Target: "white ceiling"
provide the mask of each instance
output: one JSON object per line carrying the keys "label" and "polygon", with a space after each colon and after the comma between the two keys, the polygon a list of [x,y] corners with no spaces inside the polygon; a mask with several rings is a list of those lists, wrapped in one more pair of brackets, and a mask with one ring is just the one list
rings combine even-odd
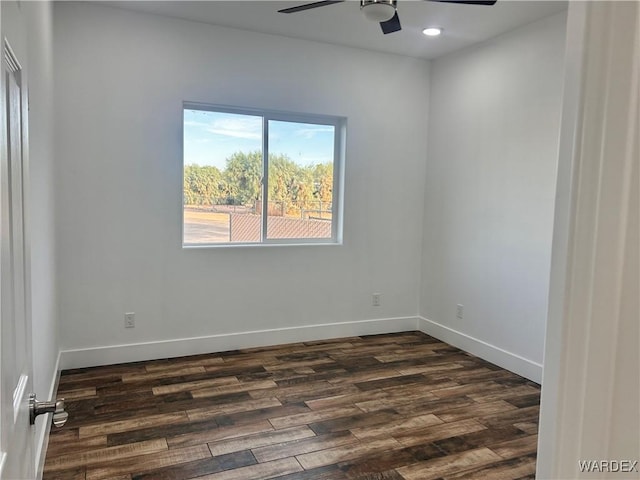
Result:
{"label": "white ceiling", "polygon": [[[287,1],[261,0],[249,0],[219,1],[113,1],[100,3],[127,9],[265,33],[280,35],[410,56],[432,59],[485,40],[518,27],[561,11],[567,8],[567,2],[562,0],[546,1],[500,0],[493,6],[451,4],[419,0],[398,0],[398,9],[403,31],[383,35],[378,24],[368,21],[359,10],[359,1],[355,0],[291,14],[278,13],[279,9],[307,3],[315,0]],[[420,33],[426,26],[438,26],[444,29],[444,34],[436,38],[427,38]]]}

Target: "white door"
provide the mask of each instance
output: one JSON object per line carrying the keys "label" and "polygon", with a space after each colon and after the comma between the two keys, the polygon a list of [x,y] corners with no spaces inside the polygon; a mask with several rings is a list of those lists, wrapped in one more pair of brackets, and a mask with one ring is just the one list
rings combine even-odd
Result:
{"label": "white door", "polygon": [[34,429],[29,425],[28,396],[32,389],[32,371],[30,312],[29,250],[28,237],[25,233],[24,193],[26,180],[27,104],[26,72],[24,66],[26,47],[22,17],[19,6],[16,2],[0,1],[0,39],[2,46],[0,93],[1,97],[0,162],[0,350],[0,453],[3,465],[0,475],[2,479],[35,479]]}

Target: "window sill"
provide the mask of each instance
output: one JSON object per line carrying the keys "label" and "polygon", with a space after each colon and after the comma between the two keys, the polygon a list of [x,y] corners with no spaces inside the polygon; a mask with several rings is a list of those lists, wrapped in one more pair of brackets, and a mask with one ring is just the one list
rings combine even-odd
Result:
{"label": "window sill", "polygon": [[259,248],[266,247],[270,248],[275,247],[320,247],[343,246],[343,241],[328,241],[326,242],[302,242],[280,243],[241,243],[207,244],[183,244],[181,249],[186,250],[219,249],[232,248]]}

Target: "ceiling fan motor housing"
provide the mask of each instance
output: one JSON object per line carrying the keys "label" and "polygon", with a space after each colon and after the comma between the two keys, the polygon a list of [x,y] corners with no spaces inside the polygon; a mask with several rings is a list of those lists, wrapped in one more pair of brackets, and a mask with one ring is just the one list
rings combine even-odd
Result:
{"label": "ceiling fan motor housing", "polygon": [[384,22],[390,20],[395,14],[396,10],[397,0],[361,0],[361,10],[368,19],[375,22]]}

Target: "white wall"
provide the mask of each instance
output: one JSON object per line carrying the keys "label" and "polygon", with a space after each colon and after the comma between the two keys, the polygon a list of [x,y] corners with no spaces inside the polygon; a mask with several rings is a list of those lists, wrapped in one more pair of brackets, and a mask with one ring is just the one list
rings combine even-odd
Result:
{"label": "white wall", "polygon": [[[102,6],[58,2],[54,7],[56,70],[56,175],[59,271],[58,276],[62,350],[66,350],[270,329],[385,318],[398,319],[385,323],[385,328],[415,326],[420,268],[424,179],[425,172],[428,65],[426,61],[134,13]],[[192,101],[348,116],[344,229],[344,246],[315,247],[264,247],[187,250],[181,249],[181,102]],[[123,313],[136,311],[136,329],[123,329]],[[382,307],[371,307],[371,293],[382,292]]]}
{"label": "white wall", "polygon": [[[53,82],[52,13],[50,4],[43,2],[22,2],[22,8],[25,14],[28,46],[29,128],[29,187],[28,208],[31,245],[32,343],[34,374],[34,391],[41,400],[48,400],[55,392],[55,381],[57,376],[58,342],[55,240],[55,196],[53,188],[54,167],[53,146]],[[39,417],[36,423],[36,435],[38,450],[44,446],[43,439],[48,432],[47,417]],[[36,454],[36,466],[45,458],[40,449]]]}
{"label": "white wall", "polygon": [[[425,198],[424,236],[420,314],[424,319],[423,328],[437,336],[536,380],[540,381],[547,307],[562,83],[564,42],[566,15],[562,13],[534,23],[480,45],[434,61],[431,66],[429,137]],[[463,320],[456,318],[456,304],[464,305]]]}

